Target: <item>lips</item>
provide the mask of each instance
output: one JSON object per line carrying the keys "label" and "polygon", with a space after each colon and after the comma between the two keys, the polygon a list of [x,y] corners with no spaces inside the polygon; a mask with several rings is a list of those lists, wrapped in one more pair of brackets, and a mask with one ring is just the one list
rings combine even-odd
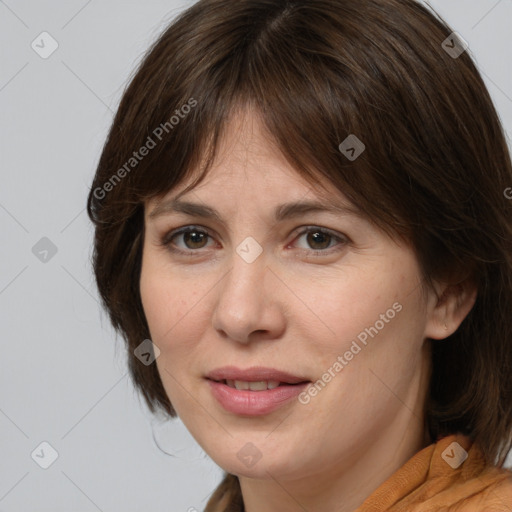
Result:
{"label": "lips", "polygon": [[254,416],[268,414],[288,403],[299,395],[310,382],[308,379],[283,371],[270,368],[254,367],[244,370],[234,367],[223,367],[209,373],[206,378],[213,396],[224,409],[231,413],[239,415]]}
{"label": "lips", "polygon": [[277,381],[281,384],[296,384],[306,382],[311,382],[306,378],[301,376],[297,376],[287,372],[271,368],[263,367],[252,367],[244,370],[231,366],[216,369],[207,374],[206,378],[217,382],[228,381],[256,382],[267,381]]}

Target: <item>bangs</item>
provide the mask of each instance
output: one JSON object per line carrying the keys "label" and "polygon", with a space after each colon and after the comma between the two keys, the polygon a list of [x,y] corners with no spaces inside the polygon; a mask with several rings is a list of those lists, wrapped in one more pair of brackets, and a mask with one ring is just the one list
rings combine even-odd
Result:
{"label": "bangs", "polygon": [[[257,113],[268,136],[269,144],[275,144],[293,169],[315,188],[322,188],[320,178],[324,178],[341,192],[370,220],[391,236],[411,236],[406,221],[407,193],[397,202],[397,182],[405,189],[411,184],[406,173],[401,172],[404,156],[398,146],[411,145],[411,136],[417,131],[386,121],[387,112],[403,112],[404,125],[410,109],[381,77],[390,74],[390,66],[384,58],[378,64],[389,69],[379,71],[375,58],[375,49],[367,45],[353,20],[341,27],[334,17],[330,22],[336,29],[325,35],[315,29],[315,15],[319,26],[325,23],[324,14],[311,9],[309,26],[303,27],[300,5],[284,9],[273,1],[250,18],[259,22],[245,26],[237,19],[232,19],[235,29],[227,32],[224,26],[207,28],[209,3],[202,5],[202,19],[194,31],[202,34],[193,47],[180,40],[179,23],[186,22],[187,13],[170,32],[166,32],[145,59],[121,102],[114,124],[118,125],[122,140],[110,166],[127,169],[126,175],[111,195],[125,187],[132,206],[161,197],[185,181],[194,180],[185,190],[196,187],[208,174],[229,120],[249,109]],[[340,149],[340,144],[355,137],[366,149],[352,161]],[[394,59],[392,75],[402,82],[409,71]],[[134,162],[134,148],[149,148],[145,157]],[[418,155],[417,161],[409,163],[420,172],[426,165]],[[381,132],[385,122],[396,128],[397,133]],[[393,51],[389,42],[379,50],[384,54]],[[136,167],[128,172],[126,162],[136,163]],[[339,53],[333,54],[332,47],[339,47]],[[376,18],[369,17],[368,23],[376,23]]]}

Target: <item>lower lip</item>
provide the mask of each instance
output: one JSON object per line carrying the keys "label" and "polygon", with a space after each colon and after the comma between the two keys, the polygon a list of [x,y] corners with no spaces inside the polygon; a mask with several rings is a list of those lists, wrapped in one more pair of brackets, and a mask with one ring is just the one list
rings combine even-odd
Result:
{"label": "lower lip", "polygon": [[224,409],[234,414],[254,416],[268,414],[283,406],[299,395],[307,386],[308,382],[294,385],[281,385],[274,389],[262,391],[238,390],[220,382],[208,380],[212,393]]}

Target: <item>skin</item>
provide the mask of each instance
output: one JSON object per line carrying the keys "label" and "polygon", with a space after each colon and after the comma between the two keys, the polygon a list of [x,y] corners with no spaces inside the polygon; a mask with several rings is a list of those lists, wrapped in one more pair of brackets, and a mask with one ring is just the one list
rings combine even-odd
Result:
{"label": "skin", "polygon": [[[455,331],[471,308],[477,293],[468,285],[450,286],[437,282],[434,290],[423,289],[420,269],[412,248],[394,241],[362,216],[317,212],[278,222],[273,221],[273,208],[287,201],[336,199],[350,206],[344,195],[324,181],[330,195],[304,181],[270,142],[255,112],[248,109],[230,118],[213,167],[204,181],[180,199],[215,207],[223,221],[171,212],[151,219],[149,215],[160,202],[176,196],[189,182],[145,204],[145,232],[140,292],[152,339],[161,352],[156,362],[166,393],[184,424],[209,456],[226,471],[239,475],[246,511],[353,511],[382,483],[428,442],[423,425],[423,409],[430,373],[430,339],[443,339]],[[397,302],[403,307],[307,405],[295,400],[267,415],[256,417],[239,416],[225,411],[212,395],[204,375],[224,365],[273,367],[317,381],[350,347],[357,335],[374,324]],[[264,251],[253,263],[247,263],[235,250],[248,235],[254,238]],[[196,226],[210,234],[205,240],[178,235],[167,248],[161,242],[169,232],[185,226]],[[236,455],[250,441],[262,455],[254,466],[248,468]],[[314,238],[303,232],[308,226],[333,230],[339,238]],[[197,255],[193,257],[171,252],[171,246]]]}

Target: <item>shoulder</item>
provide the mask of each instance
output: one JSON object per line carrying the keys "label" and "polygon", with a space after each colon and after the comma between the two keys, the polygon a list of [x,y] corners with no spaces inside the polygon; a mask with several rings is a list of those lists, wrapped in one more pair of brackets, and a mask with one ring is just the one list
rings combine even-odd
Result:
{"label": "shoulder", "polygon": [[479,447],[464,436],[457,434],[441,439],[420,451],[382,485],[358,508],[358,512],[512,512],[512,470],[487,464]]}
{"label": "shoulder", "polygon": [[[439,441],[435,447],[426,484],[432,491],[437,488],[437,492],[432,492],[424,504],[426,507],[419,505],[414,512],[483,512],[512,512],[512,470],[487,464],[484,459],[477,445],[470,443],[467,438],[457,435]],[[455,464],[450,459],[453,455],[462,450],[464,456]],[[462,445],[467,451],[463,450]]]}
{"label": "shoulder", "polygon": [[[465,481],[457,481],[443,492],[439,493],[430,503],[428,510],[432,512],[436,511],[451,512],[512,512],[512,471],[491,467],[485,469],[481,474]],[[427,509],[420,508],[417,512],[426,512]]]}

